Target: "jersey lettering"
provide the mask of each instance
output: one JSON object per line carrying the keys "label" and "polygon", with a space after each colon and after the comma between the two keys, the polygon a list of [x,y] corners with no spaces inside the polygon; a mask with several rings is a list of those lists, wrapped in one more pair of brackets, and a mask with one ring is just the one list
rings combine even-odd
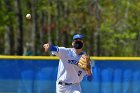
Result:
{"label": "jersey lettering", "polygon": [[68,60],[68,63],[73,64],[75,64],[76,66],[77,62],[76,60]]}
{"label": "jersey lettering", "polygon": [[82,73],[82,71],[78,71],[78,75],[79,77]]}

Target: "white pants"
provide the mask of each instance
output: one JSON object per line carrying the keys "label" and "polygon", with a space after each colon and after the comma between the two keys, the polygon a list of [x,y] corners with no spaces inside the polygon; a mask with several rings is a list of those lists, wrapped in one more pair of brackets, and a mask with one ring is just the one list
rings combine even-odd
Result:
{"label": "white pants", "polygon": [[81,88],[80,84],[76,84],[68,85],[61,85],[57,83],[56,84],[56,93],[83,93],[81,92]]}

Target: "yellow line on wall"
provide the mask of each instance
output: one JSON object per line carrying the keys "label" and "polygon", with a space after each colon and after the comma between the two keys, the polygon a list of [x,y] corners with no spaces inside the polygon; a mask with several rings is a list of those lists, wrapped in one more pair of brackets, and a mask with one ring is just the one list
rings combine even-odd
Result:
{"label": "yellow line on wall", "polygon": [[0,59],[24,59],[37,60],[58,60],[58,57],[52,56],[0,56]]}
{"label": "yellow line on wall", "polygon": [[91,57],[91,59],[96,60],[139,60],[140,62],[140,57]]}
{"label": "yellow line on wall", "polygon": [[[34,60],[58,60],[59,58],[55,56],[8,56],[0,55],[0,59],[23,59],[27,60],[25,59],[29,60],[27,59]],[[91,60],[139,60],[140,62],[140,57],[95,57],[91,56]]]}

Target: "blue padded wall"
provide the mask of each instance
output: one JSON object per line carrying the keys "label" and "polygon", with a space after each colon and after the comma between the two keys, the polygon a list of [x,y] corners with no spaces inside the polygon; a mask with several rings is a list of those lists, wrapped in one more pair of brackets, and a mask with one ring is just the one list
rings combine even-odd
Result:
{"label": "blue padded wall", "polygon": [[[14,93],[55,93],[55,83],[57,76],[58,60],[36,60],[10,59],[0,59],[0,92],[3,93],[13,92]],[[92,82],[88,82],[85,77],[81,83],[81,85],[83,93],[140,93],[140,61],[129,61],[121,60],[123,61],[113,60],[93,60],[91,61],[95,63],[95,65],[92,69],[93,75],[94,78]]]}

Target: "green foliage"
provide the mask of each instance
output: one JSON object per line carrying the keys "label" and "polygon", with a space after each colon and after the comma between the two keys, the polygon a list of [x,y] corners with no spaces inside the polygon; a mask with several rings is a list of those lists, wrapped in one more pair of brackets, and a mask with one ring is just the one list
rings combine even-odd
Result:
{"label": "green foliage", "polygon": [[[36,18],[38,26],[37,24],[38,31],[36,32],[39,37],[38,38],[38,46],[50,38],[51,38],[51,42],[52,42],[59,45],[67,45],[67,47],[71,47],[72,36],[76,33],[80,33],[85,35],[85,49],[90,52],[91,55],[93,55],[93,51],[97,52],[101,56],[136,56],[140,55],[140,51],[139,47],[140,39],[140,16],[139,18],[140,12],[140,1],[138,0],[99,0],[96,2],[97,0],[42,0],[36,0],[36,3],[32,2],[34,0],[24,0],[22,1],[21,2],[21,7],[23,19],[24,35],[24,43],[29,42],[31,42],[31,37],[29,37],[32,33],[31,28],[32,30],[32,19],[30,23],[26,18],[25,20],[25,16],[28,12],[32,14],[34,12],[32,8],[32,7],[34,3],[36,7],[37,19]],[[7,8],[6,2],[4,0],[0,0],[0,9],[1,7],[0,16],[0,39],[4,41],[4,34],[6,33],[5,28],[6,26],[10,26],[10,25],[14,28],[15,34],[15,39],[17,34],[17,32],[16,34],[18,24],[16,10],[15,6],[15,1],[10,1],[9,3],[11,6],[11,11],[9,12]],[[42,52],[40,48],[36,51]],[[2,46],[0,50],[5,49]],[[0,42],[0,44],[3,44],[5,42]],[[100,53],[96,50],[100,49]],[[99,34],[99,39],[98,37]]]}

